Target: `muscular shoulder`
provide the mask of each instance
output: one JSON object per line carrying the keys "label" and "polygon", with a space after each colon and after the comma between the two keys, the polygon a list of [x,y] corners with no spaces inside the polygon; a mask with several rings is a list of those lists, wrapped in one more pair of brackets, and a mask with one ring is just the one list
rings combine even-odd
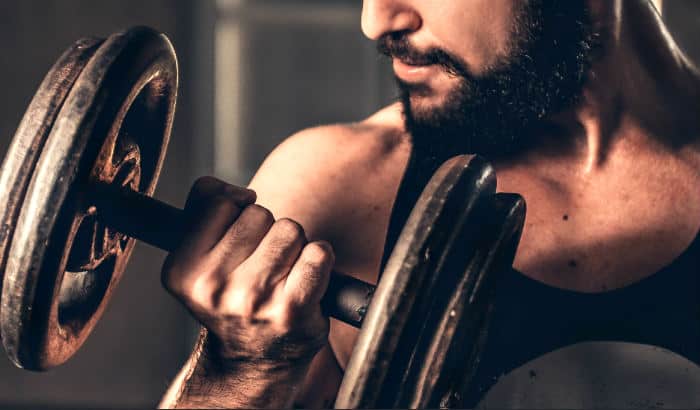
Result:
{"label": "muscular shoulder", "polygon": [[251,182],[250,187],[258,193],[259,203],[269,208],[276,217],[290,217],[302,223],[311,237],[323,234],[330,219],[337,225],[336,217],[352,218],[357,212],[368,206],[380,206],[388,200],[386,191],[376,188],[392,184],[403,173],[400,163],[408,158],[408,143],[401,125],[400,114],[396,106],[392,106],[359,123],[329,125],[304,130],[283,141],[267,158]]}
{"label": "muscular shoulder", "polygon": [[309,240],[324,240],[330,242],[336,252],[336,270],[370,281],[375,280],[381,257],[392,206],[410,153],[410,144],[403,131],[400,111],[395,107],[390,107],[361,122],[350,124],[326,126],[305,130],[290,137],[271,153],[252,180],[250,187],[257,192],[259,204],[271,210],[275,218],[290,218],[302,224]]}
{"label": "muscular shoulder", "polygon": [[282,142],[267,158],[251,183],[259,185],[269,176],[280,177],[279,172],[291,172],[300,176],[305,184],[332,177],[331,173],[342,170],[348,173],[371,171],[374,166],[381,166],[403,142],[404,134],[400,124],[395,122],[396,116],[401,114],[392,105],[361,122],[321,126],[304,130],[293,135]]}

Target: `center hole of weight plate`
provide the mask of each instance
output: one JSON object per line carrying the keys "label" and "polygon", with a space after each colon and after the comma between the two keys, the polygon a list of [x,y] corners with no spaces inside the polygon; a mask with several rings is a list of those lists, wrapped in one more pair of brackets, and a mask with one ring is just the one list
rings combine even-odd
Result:
{"label": "center hole of weight plate", "polygon": [[[77,333],[83,325],[98,309],[109,287],[118,257],[126,246],[128,238],[122,234],[114,231],[100,222],[98,216],[100,210],[91,205],[86,214],[81,218],[72,243],[62,283],[59,292],[58,319],[61,326],[71,328]],[[117,171],[111,183],[123,186],[138,184],[138,160],[129,160],[119,163]]]}
{"label": "center hole of weight plate", "polygon": [[73,328],[77,332],[90,318],[99,307],[112,279],[116,258],[112,257],[106,260],[94,270],[76,272],[66,271],[61,285],[59,294],[58,319],[61,326]]}

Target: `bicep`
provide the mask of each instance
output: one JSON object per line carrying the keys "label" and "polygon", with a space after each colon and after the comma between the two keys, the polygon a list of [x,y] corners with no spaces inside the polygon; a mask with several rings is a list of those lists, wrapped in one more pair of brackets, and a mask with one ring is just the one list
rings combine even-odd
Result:
{"label": "bicep", "polygon": [[337,188],[343,185],[343,181],[338,181],[337,174],[338,155],[331,150],[334,146],[331,142],[337,139],[331,130],[325,135],[320,135],[324,129],[314,129],[301,132],[287,139],[269,154],[250,182],[249,187],[257,193],[257,203],[270,210],[276,219],[291,218],[303,226],[309,240],[324,240],[336,245],[328,233],[333,233],[340,228],[337,215],[343,212],[343,208],[347,201],[342,191]]}

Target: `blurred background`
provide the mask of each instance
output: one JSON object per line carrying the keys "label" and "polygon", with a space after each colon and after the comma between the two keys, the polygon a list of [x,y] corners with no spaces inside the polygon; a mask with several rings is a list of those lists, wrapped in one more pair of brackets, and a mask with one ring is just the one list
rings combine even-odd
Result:
{"label": "blurred background", "polygon": [[[181,71],[181,88],[173,136],[157,196],[181,207],[191,184],[197,176],[211,174],[236,184],[246,184],[268,152],[280,141],[296,131],[313,125],[360,120],[394,99],[394,89],[389,65],[377,55],[373,44],[362,36],[360,29],[360,0],[1,0],[0,11],[0,154],[3,155],[29,102],[44,75],[66,47],[81,36],[104,36],[134,25],[149,25],[169,35],[178,53]],[[161,289],[159,278],[163,253],[140,243],[108,310],[81,351],[65,366],[40,375],[16,369],[0,353],[0,408],[42,407],[53,408],[109,407],[153,407],[190,351],[196,327],[176,302]],[[665,0],[664,17],[679,43],[696,61],[700,61],[700,0]]]}

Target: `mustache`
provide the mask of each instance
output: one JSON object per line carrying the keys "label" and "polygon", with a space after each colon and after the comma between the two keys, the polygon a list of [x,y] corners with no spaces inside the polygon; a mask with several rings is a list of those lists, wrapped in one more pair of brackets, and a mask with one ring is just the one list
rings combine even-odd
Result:
{"label": "mustache", "polygon": [[419,66],[424,65],[436,65],[440,66],[451,75],[469,78],[471,77],[466,67],[458,58],[443,50],[436,48],[432,48],[425,51],[421,51],[414,47],[409,41],[406,34],[402,32],[386,34],[377,41],[377,52],[390,58],[395,58],[406,64]]}

